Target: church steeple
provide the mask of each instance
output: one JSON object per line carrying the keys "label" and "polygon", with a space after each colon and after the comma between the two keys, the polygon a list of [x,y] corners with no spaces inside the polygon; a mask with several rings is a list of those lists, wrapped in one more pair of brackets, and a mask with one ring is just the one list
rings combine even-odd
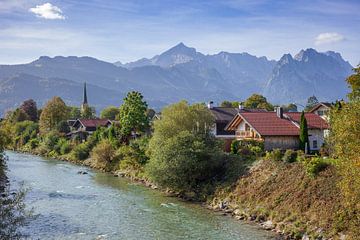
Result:
{"label": "church steeple", "polygon": [[88,104],[87,98],[86,83],[85,81],[84,83],[84,88],[83,92],[84,90],[83,95],[83,104]]}
{"label": "church steeple", "polygon": [[81,105],[81,112],[84,113],[85,109],[88,108],[87,92],[86,87],[86,82],[84,82],[83,97],[83,103]]}

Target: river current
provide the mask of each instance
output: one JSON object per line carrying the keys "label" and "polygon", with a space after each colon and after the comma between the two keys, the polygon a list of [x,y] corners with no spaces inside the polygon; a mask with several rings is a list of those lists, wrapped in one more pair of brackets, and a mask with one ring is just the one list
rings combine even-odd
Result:
{"label": "river current", "polygon": [[[188,203],[175,198],[165,196],[159,191],[153,190],[125,179],[66,162],[31,155],[12,152],[5,152],[9,158],[8,165],[9,170],[8,174],[13,188],[22,183],[29,189],[25,200],[28,208],[32,208],[36,218],[30,221],[21,231],[28,236],[28,239],[145,239],[171,239],[215,239],[228,240],[232,239],[251,240],[258,240],[271,239],[275,237],[270,233],[262,230],[257,226],[247,224],[227,216],[223,216],[206,209],[197,204]],[[85,171],[89,174],[78,174],[79,171]]]}

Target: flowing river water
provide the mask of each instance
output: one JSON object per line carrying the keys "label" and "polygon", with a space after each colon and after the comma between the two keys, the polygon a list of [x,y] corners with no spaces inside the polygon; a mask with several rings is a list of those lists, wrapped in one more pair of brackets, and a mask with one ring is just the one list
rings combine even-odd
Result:
{"label": "flowing river water", "polygon": [[[117,178],[110,174],[100,172],[66,162],[48,159],[37,156],[12,152],[5,152],[9,158],[8,165],[9,170],[8,175],[13,187],[23,182],[26,187],[30,188],[25,201],[28,208],[33,208],[35,219],[31,221],[22,229],[23,233],[28,235],[30,239],[145,239],[219,239],[223,240],[232,239],[254,240],[273,239],[274,235],[261,229],[257,226],[244,223],[227,216],[223,216],[206,209],[197,204],[188,203],[175,198],[165,196],[160,192],[132,182],[123,178]],[[89,173],[85,175],[77,174],[80,171],[85,171]]]}

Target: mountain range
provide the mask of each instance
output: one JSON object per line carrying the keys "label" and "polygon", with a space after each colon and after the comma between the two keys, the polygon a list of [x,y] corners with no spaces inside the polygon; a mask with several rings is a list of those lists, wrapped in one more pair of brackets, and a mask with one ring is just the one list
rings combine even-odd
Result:
{"label": "mountain range", "polygon": [[32,97],[41,106],[53,96],[61,96],[68,105],[81,105],[83,81],[88,83],[88,95],[90,105],[95,106],[98,111],[108,105],[120,106],[123,98],[128,91],[136,90],[142,92],[150,106],[158,109],[167,104],[185,99],[191,102],[204,102],[209,101],[220,102],[224,100],[244,100],[253,93],[260,93],[267,97],[269,101],[276,104],[295,103],[303,104],[309,96],[316,95],[320,101],[332,101],[345,97],[348,90],[344,80],[352,71],[352,66],[342,58],[340,54],[332,51],[321,53],[313,49],[302,50],[294,56],[285,53],[279,61],[271,60],[265,57],[258,57],[245,53],[236,53],[222,52],[207,56],[181,43],[168,50],[149,59],[143,58],[137,61],[124,64],[120,62],[111,63],[89,57],[63,56],[50,57],[44,56],[28,64],[8,65],[0,65],[0,114],[17,106],[24,100]]}

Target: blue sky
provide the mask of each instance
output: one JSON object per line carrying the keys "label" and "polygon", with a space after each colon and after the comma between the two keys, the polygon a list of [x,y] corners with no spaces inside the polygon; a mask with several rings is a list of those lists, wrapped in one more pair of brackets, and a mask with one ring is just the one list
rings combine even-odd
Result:
{"label": "blue sky", "polygon": [[151,57],[181,42],[205,54],[213,54],[220,51],[237,52],[244,52],[277,60],[285,53],[295,54],[305,48],[314,48],[320,51],[334,50],[338,52],[354,66],[360,63],[360,1],[292,0],[285,1],[249,0],[211,0],[197,1],[171,0],[167,1],[153,0],[130,1],[126,0],[0,0],[0,64],[28,63],[42,55],[54,56],[59,55],[91,56],[103,60],[112,62],[119,61],[124,62],[133,61],[143,57]]}

